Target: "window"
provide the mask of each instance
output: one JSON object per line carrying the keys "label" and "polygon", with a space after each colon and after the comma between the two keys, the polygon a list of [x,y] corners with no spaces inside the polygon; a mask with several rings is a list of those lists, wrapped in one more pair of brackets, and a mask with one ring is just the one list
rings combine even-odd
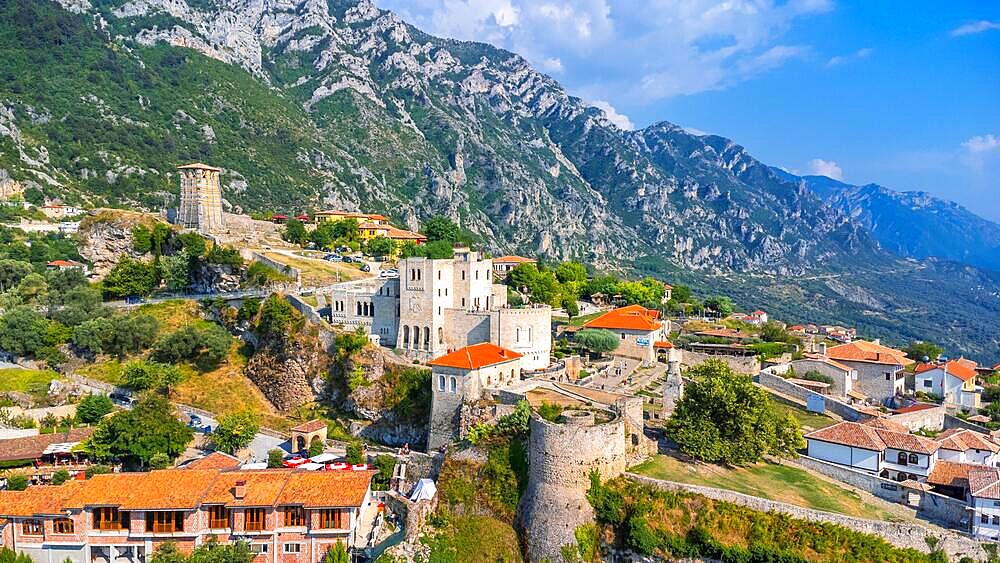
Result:
{"label": "window", "polygon": [[1000,525],[1000,516],[994,515],[992,517],[992,524],[995,525]]}
{"label": "window", "polygon": [[117,530],[128,529],[128,522],[127,513],[119,512],[118,508],[110,507],[98,508],[93,510],[94,527],[99,530]]}
{"label": "window", "polygon": [[910,453],[908,457],[909,459],[909,463],[912,464],[918,464],[919,460],[918,456],[915,454]]}
{"label": "window", "polygon": [[245,512],[245,531],[259,531],[264,529],[264,522],[265,510],[262,508],[248,508]]}
{"label": "window", "polygon": [[891,379],[891,373],[887,373],[889,372],[885,373],[885,377],[886,381],[890,381]]}
{"label": "window", "polygon": [[457,380],[455,377],[451,377],[450,380],[450,391],[454,393],[457,392]]}
{"label": "window", "polygon": [[475,270],[475,279],[478,280],[479,278],[479,269]]}
{"label": "window", "polygon": [[442,275],[441,271],[439,270],[437,273],[437,279],[440,280]]}
{"label": "window", "polygon": [[263,543],[259,543],[257,544],[250,544],[249,547],[250,552],[257,554],[264,554],[268,553],[269,544]]}
{"label": "window", "polygon": [[285,543],[283,546],[283,552],[289,554],[296,553],[294,554],[300,553],[301,549],[301,544],[297,543]]}
{"label": "window", "polygon": [[63,518],[57,518],[53,521],[53,525],[54,533],[61,534],[72,534],[74,531],[74,525],[73,521],[69,518],[61,517]]}
{"label": "window", "polygon": [[208,508],[209,524],[209,529],[221,529],[230,527],[230,511],[225,506],[219,505],[215,505]]}
{"label": "window", "polygon": [[466,275],[464,270],[462,270],[461,275],[461,279],[464,281],[466,279]]}
{"label": "window", "polygon": [[461,306],[464,307],[465,307],[466,303],[466,299],[463,297],[461,301]]}
{"label": "window", "polygon": [[445,381],[445,376],[443,375],[439,375],[438,380],[438,385],[439,391],[445,391],[446,384]]}
{"label": "window", "polygon": [[303,507],[286,507],[284,510],[284,525],[287,527],[300,527],[305,525],[305,515]]}
{"label": "window", "polygon": [[899,452],[897,456],[897,460],[898,464],[903,465],[907,465],[907,454],[904,452]]}
{"label": "window", "polygon": [[626,340],[627,338],[626,332],[625,334],[624,332],[620,334],[621,340]]}
{"label": "window", "polygon": [[29,520],[25,520],[22,524],[22,535],[35,536],[41,536],[43,527],[42,526],[42,521],[37,519],[33,519]]}
{"label": "window", "polygon": [[989,516],[985,513],[981,515],[981,523],[986,524],[990,523],[989,522]]}
{"label": "window", "polygon": [[183,531],[183,513],[179,511],[159,511],[155,512],[145,512],[145,527],[147,532],[162,533],[171,533],[179,531]]}
{"label": "window", "polygon": [[324,529],[343,529],[347,527],[347,518],[345,518],[345,511],[338,509],[325,509],[319,511],[319,528]]}
{"label": "window", "polygon": [[923,383],[923,387],[928,388],[933,386],[931,385],[933,385],[931,380],[924,380]]}

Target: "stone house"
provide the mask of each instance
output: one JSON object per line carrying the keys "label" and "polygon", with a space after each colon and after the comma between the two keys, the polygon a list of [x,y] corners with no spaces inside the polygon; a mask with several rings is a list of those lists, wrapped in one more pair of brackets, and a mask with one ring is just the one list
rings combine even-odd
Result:
{"label": "stone house", "polygon": [[536,264],[538,260],[515,255],[507,255],[492,259],[493,269],[498,279],[504,277],[513,269],[517,266],[523,264]]}
{"label": "stone house", "polygon": [[816,371],[823,375],[830,377],[833,381],[829,389],[830,394],[839,397],[848,397],[858,379],[858,371],[837,361],[824,356],[808,353],[804,359],[796,360],[789,362],[796,374],[800,376],[812,371]]}
{"label": "stone house", "polygon": [[842,465],[899,481],[907,480],[926,481],[938,459],[939,444],[933,440],[911,434],[883,419],[872,419],[881,422],[865,423],[843,422],[809,433],[805,436],[808,455],[821,460]]}
{"label": "stone house", "polygon": [[99,475],[85,481],[71,481],[59,486],[32,487],[25,491],[0,491],[0,516],[9,522],[2,529],[2,545],[40,561],[57,561],[115,563],[144,561],[160,546],[170,541],[186,552],[214,536],[219,542],[246,541],[257,555],[254,563],[302,563],[319,561],[338,542],[350,548],[367,541],[356,533],[363,518],[372,518],[372,510],[364,510],[370,502],[373,471],[233,470],[173,469],[140,473],[118,473]]}
{"label": "stone house", "polygon": [[831,347],[827,350],[826,357],[857,371],[858,377],[854,388],[877,402],[884,403],[903,393],[905,389],[906,367],[915,362],[907,358],[904,352],[881,345],[877,340],[872,342],[860,340]]}
{"label": "stone house", "polygon": [[623,357],[641,360],[644,364],[653,364],[656,360],[656,348],[658,344],[666,342],[666,335],[663,324],[659,321],[659,311],[648,309],[639,305],[631,305],[612,310],[584,324],[584,328],[607,330],[619,336],[620,342],[618,348],[612,353],[617,357]]}
{"label": "stone house", "polygon": [[484,398],[486,389],[496,390],[509,388],[521,380],[522,355],[491,343],[481,343],[464,347],[436,358],[429,362],[432,369],[432,403],[429,435],[427,449],[433,450],[463,437],[459,421],[464,403],[476,403]]}
{"label": "stone house", "polygon": [[976,385],[977,373],[974,362],[971,367],[967,362],[960,359],[937,364],[919,364],[914,371],[914,390],[933,394],[944,399],[943,402],[973,409],[980,408],[982,388]]}

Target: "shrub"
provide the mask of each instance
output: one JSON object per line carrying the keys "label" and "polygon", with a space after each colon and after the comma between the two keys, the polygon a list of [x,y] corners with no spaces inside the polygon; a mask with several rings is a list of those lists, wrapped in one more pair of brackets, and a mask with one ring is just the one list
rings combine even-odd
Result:
{"label": "shrub", "polygon": [[349,442],[346,446],[346,461],[351,464],[360,464],[365,463],[364,447],[361,441],[357,440]]}
{"label": "shrub", "polygon": [[373,490],[388,490],[396,463],[396,457],[385,454],[381,454],[376,457],[373,463],[373,467],[379,472],[374,476],[372,486]]}
{"label": "shrub", "polygon": [[603,354],[612,352],[617,349],[620,343],[620,338],[610,331],[602,329],[583,329],[576,334],[574,339],[580,345],[595,353]]}
{"label": "shrub", "polygon": [[559,418],[564,408],[557,404],[550,403],[543,401],[537,410],[538,414],[543,418],[554,423]]}
{"label": "shrub", "polygon": [[172,466],[171,458],[166,454],[161,451],[150,456],[149,463],[149,468],[153,470],[162,469],[166,469]]}
{"label": "shrub", "polygon": [[130,296],[147,296],[159,285],[160,278],[155,266],[126,257],[123,257],[104,278],[102,285],[103,291],[106,296],[112,298],[122,298]]}
{"label": "shrub", "polygon": [[211,439],[213,444],[217,450],[232,454],[250,444],[259,430],[259,417],[254,413],[247,410],[235,413],[227,414],[220,417],[218,427],[212,432]]}
{"label": "shrub", "polygon": [[60,485],[64,483],[70,479],[69,472],[65,469],[59,469],[53,473],[51,481],[52,485]]}
{"label": "shrub", "polygon": [[318,437],[314,437],[311,441],[308,448],[308,455],[311,457],[317,456],[323,453],[325,446],[324,442]]}
{"label": "shrub", "polygon": [[153,347],[153,357],[157,360],[163,362],[189,362],[195,366],[201,371],[209,371],[218,367],[222,361],[226,358],[232,342],[232,337],[224,327],[213,323],[185,326],[159,339]]}
{"label": "shrub", "polygon": [[283,462],[285,453],[282,449],[275,448],[268,451],[268,457],[267,464],[268,468],[279,468],[283,466]]}
{"label": "shrub", "polygon": [[143,360],[133,360],[125,364],[122,369],[121,381],[124,386],[136,391],[151,390],[166,390],[181,381],[182,375],[179,369],[175,366],[167,364]]}
{"label": "shrub", "polygon": [[28,480],[26,476],[17,474],[15,475],[11,475],[7,477],[7,489],[14,491],[25,491],[28,487]]}
{"label": "shrub", "polygon": [[86,478],[89,479],[96,475],[107,474],[112,472],[112,468],[110,466],[103,464],[96,464],[90,466],[86,469],[85,474]]}
{"label": "shrub", "polygon": [[242,266],[244,261],[238,250],[230,246],[226,246],[214,245],[205,257],[206,262],[213,264],[237,268]]}

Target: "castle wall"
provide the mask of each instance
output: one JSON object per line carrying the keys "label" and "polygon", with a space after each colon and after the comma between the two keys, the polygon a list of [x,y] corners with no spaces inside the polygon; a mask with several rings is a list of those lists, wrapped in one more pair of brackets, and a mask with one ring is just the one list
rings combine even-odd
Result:
{"label": "castle wall", "polygon": [[505,308],[493,312],[493,319],[489,339],[500,346],[522,354],[522,366],[525,372],[549,367],[551,348],[551,308],[547,305],[537,305],[524,308]]}
{"label": "castle wall", "polygon": [[444,309],[444,335],[446,349],[453,350],[470,345],[491,341],[491,314],[486,312],[471,312],[460,309]]}
{"label": "castle wall", "polygon": [[462,438],[461,431],[461,412],[463,404],[475,402],[483,398],[486,389],[504,389],[519,381],[521,368],[519,359],[484,367],[477,370],[465,370],[457,368],[434,366],[432,373],[432,404],[427,448],[429,452]]}
{"label": "castle wall", "polygon": [[579,425],[548,422],[533,412],[530,425],[529,452],[530,465],[528,486],[519,508],[519,522],[527,540],[528,557],[530,561],[561,560],[561,547],[576,542],[574,533],[577,526],[594,520],[593,510],[586,498],[590,470],[597,470],[603,480],[621,475],[626,469],[626,420],[619,415],[609,422],[595,425]]}

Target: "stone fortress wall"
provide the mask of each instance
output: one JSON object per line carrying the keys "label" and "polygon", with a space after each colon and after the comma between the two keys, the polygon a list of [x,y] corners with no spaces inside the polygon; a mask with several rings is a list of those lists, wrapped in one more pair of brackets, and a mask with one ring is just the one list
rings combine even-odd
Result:
{"label": "stone fortress wall", "polygon": [[561,547],[576,542],[574,534],[577,527],[594,519],[594,512],[586,497],[591,470],[596,470],[603,480],[621,475],[626,470],[626,417],[617,412],[612,412],[610,422],[595,422],[593,411],[564,411],[565,422],[550,422],[533,413],[530,423],[529,456],[530,464],[528,485],[519,508],[519,525],[525,534],[529,561],[561,560]]}

